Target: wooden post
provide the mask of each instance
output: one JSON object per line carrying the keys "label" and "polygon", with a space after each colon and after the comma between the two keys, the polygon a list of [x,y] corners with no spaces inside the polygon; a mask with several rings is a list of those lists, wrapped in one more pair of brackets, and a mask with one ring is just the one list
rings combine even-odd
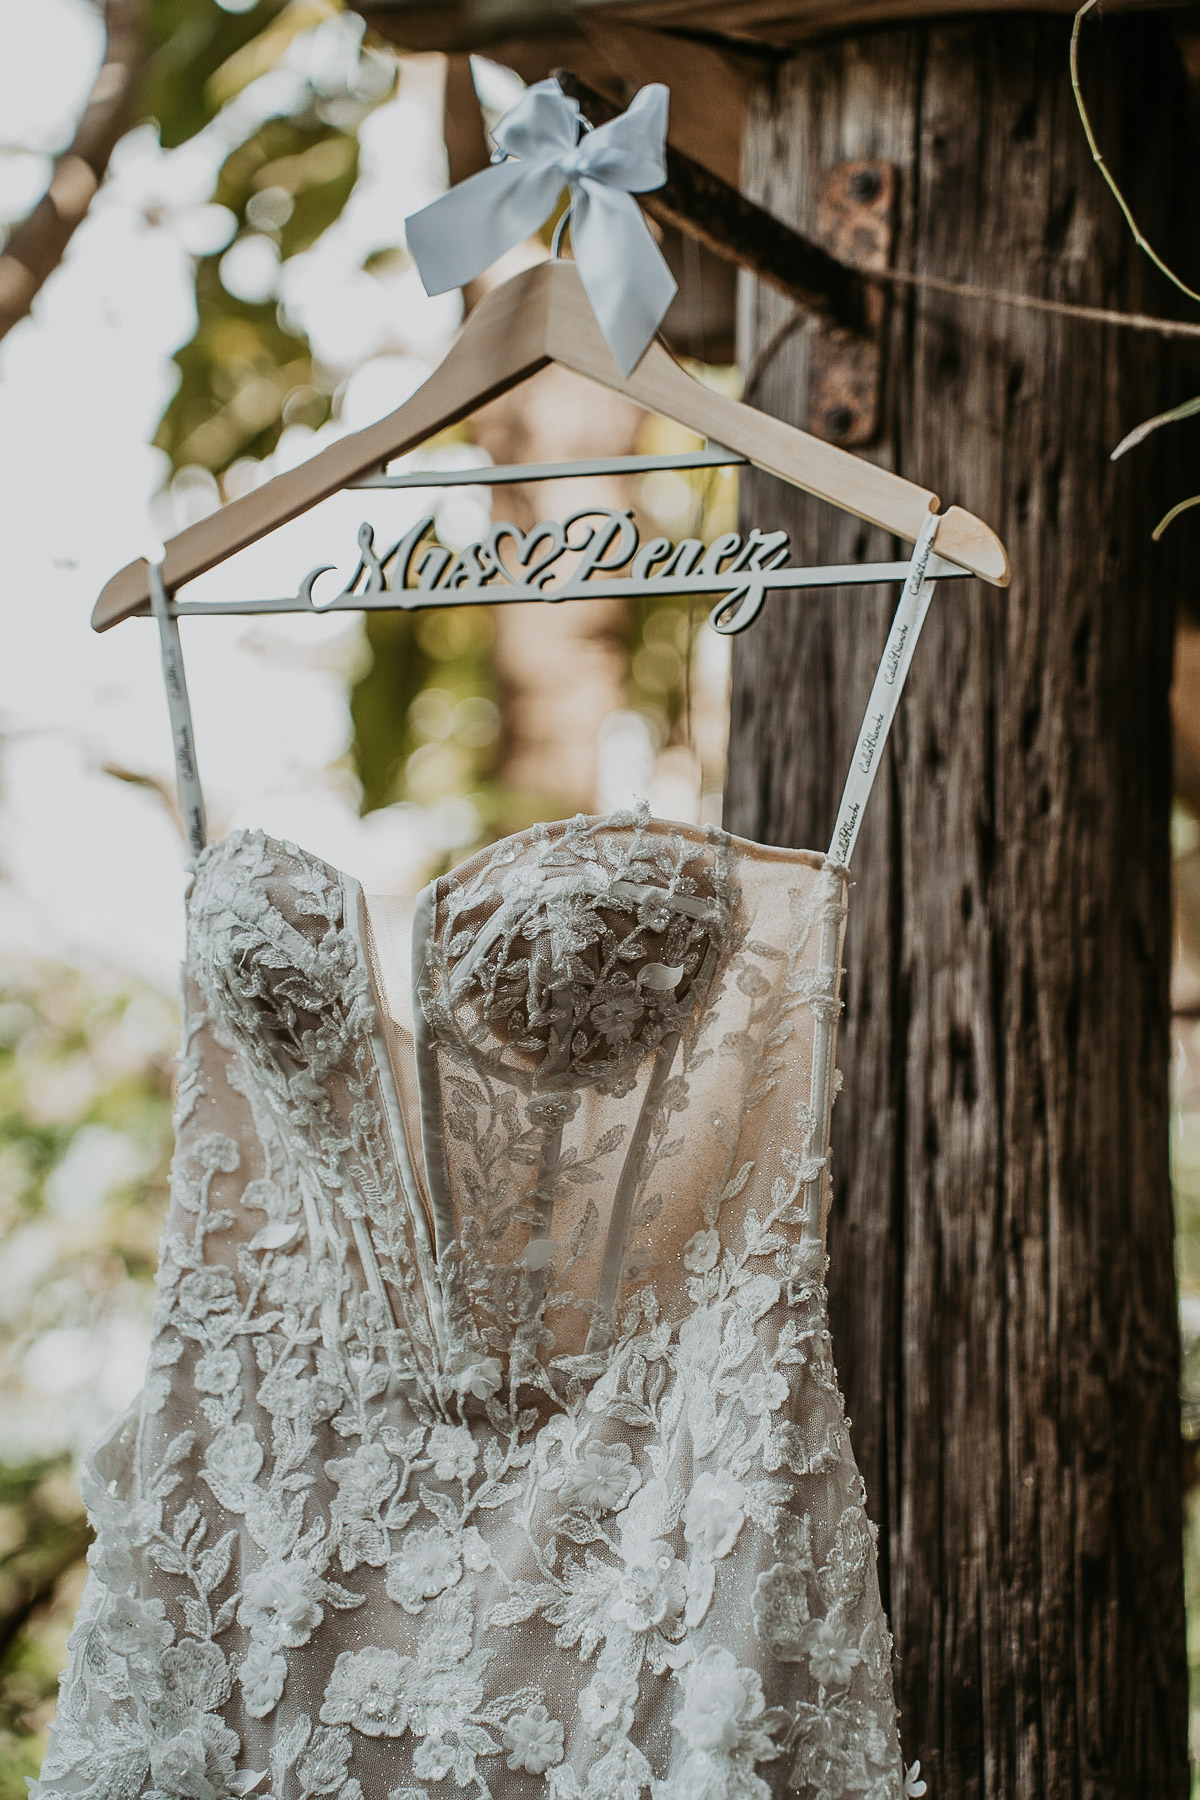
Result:
{"label": "wooden post", "polygon": [[[893,305],[879,458],[977,511],[1000,529],[1015,571],[1008,593],[957,583],[936,598],[858,850],[849,931],[830,1241],[834,1344],[872,1515],[880,1525],[881,1577],[895,1635],[903,1743],[939,1800],[1181,1800],[1187,1789],[1176,1324],[1167,1153],[1170,757],[1168,708],[1175,546],[1150,543],[1154,520],[1186,487],[1166,488],[1156,460],[1108,462],[1109,450],[1136,421],[1181,397],[1161,341],[1061,319],[920,295]],[[887,157],[899,170],[896,265],[1042,296],[1171,311],[1173,293],[1139,256],[1091,162],[1071,104],[1063,20],[1012,15],[890,31],[802,50],[751,96],[743,186],[779,217],[811,231],[821,172],[850,157]],[[780,602],[736,645],[727,824],[769,842],[824,846],[894,596],[855,592]],[[1152,238],[1177,241],[1183,99],[1169,46],[1148,23],[1106,20],[1087,43],[1084,69],[1102,139]],[[746,283],[742,342],[753,402],[800,423],[807,417],[808,329],[758,359],[788,311],[785,300]],[[791,530],[797,554],[817,562],[898,553],[870,530],[761,476],[746,476],[746,519]]]}

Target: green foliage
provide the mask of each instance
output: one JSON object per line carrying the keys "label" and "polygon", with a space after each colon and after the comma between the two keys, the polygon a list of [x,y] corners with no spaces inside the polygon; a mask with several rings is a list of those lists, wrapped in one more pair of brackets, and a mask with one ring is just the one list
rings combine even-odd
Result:
{"label": "green foliage", "polygon": [[[330,416],[330,399],[314,376],[310,345],[281,320],[275,298],[246,300],[227,290],[221,281],[223,250],[199,259],[196,271],[197,328],[192,339],[176,354],[180,383],[155,438],[176,468],[193,463],[219,474],[241,455],[261,459],[273,450],[285,423],[301,422],[316,428]],[[300,82],[289,112],[267,118],[226,156],[212,199],[232,212],[236,225],[233,243],[260,239],[265,256],[286,260],[308,249],[341,214],[358,175],[357,126],[394,88],[394,64],[370,51],[360,56],[347,82],[329,91],[313,78]],[[151,0],[150,23],[154,43],[144,91],[144,108],[156,121],[164,147],[177,147],[213,121],[224,106],[258,77],[269,73],[303,32],[337,17],[341,7],[330,0],[263,0],[243,13],[226,13],[211,0]]]}
{"label": "green foliage", "polygon": [[680,730],[686,731],[690,664],[698,617],[702,625],[705,615],[694,601],[678,597],[661,597],[638,601],[631,610],[629,685],[631,703],[661,718],[661,735],[668,740]]}
{"label": "green foliage", "polygon": [[234,299],[221,286],[216,258],[203,258],[196,274],[198,322],[195,335],[175,356],[182,380],[156,431],[155,445],[167,452],[175,468],[197,464],[219,474],[241,455],[264,458],[275,448],[286,417],[302,416],[305,423],[320,425],[329,415],[329,399],[312,386],[312,362],[307,340],[288,331],[279,321],[274,301],[257,305]]}
{"label": "green foliage", "polygon": [[485,817],[496,815],[496,796],[490,780],[495,764],[499,724],[491,660],[492,618],[486,608],[467,607],[417,613],[373,613],[364,622],[370,661],[351,691],[354,763],[362,786],[362,812],[401,801],[427,804],[468,793]]}
{"label": "green foliage", "polygon": [[[44,968],[0,971],[0,1400],[4,1432],[0,1445],[0,1800],[24,1800],[24,1776],[36,1774],[70,1624],[81,1589],[88,1530],[69,1462],[78,1426],[72,1394],[39,1386],[36,1371],[54,1339],[82,1338],[84,1366],[103,1355],[110,1321],[148,1315],[171,1139],[169,1050],[177,1031],[174,1009],[155,994],[90,982],[72,970]],[[13,1267],[38,1271],[25,1290],[3,1277]],[[21,1448],[22,1438],[36,1440],[36,1454]]]}
{"label": "green foliage", "polygon": [[40,1726],[56,1688],[69,1606],[77,1596],[90,1535],[65,1456],[6,1467],[0,1464],[0,1617],[0,1800],[25,1800],[24,1776],[37,1774],[42,1748]]}
{"label": "green foliage", "polygon": [[[166,451],[176,467],[195,463],[219,474],[238,456],[266,457],[274,447],[284,423],[297,419],[316,427],[329,416],[329,399],[315,387],[309,343],[282,324],[274,299],[255,304],[235,297],[222,286],[219,254],[200,258],[196,272],[197,330],[176,356],[181,383],[159,426],[155,444]],[[270,118],[230,154],[221,170],[213,199],[235,214],[239,236],[264,237],[284,259],[308,249],[339,216],[358,178],[358,147],[355,135],[323,121],[310,91],[309,106],[300,115]]]}
{"label": "green foliage", "polygon": [[284,11],[288,0],[259,0],[247,12],[228,13],[211,0],[148,0],[147,21],[152,50],[144,80],[143,112],[157,122],[163,146],[172,149],[187,141],[213,119],[222,102],[214,79],[231,58],[254,40]]}
{"label": "green foliage", "polygon": [[[181,383],[159,426],[155,441],[177,467],[197,464],[219,474],[240,456],[262,459],[274,449],[284,424],[298,422],[317,427],[330,416],[330,400],[315,378],[308,341],[283,323],[274,298],[254,302],[229,293],[220,276],[223,251],[199,259],[196,272],[197,327],[193,337],[176,355]],[[301,100],[289,115],[270,117],[228,154],[212,199],[232,212],[237,225],[234,244],[256,239],[282,262],[309,249],[342,212],[358,176],[357,122],[391,92],[392,82],[370,63],[359,66],[373,71],[356,94],[329,95],[306,83]],[[270,49],[256,39],[248,48],[260,51],[252,66],[254,73],[270,62]],[[281,30],[275,34],[282,49],[291,38]]]}

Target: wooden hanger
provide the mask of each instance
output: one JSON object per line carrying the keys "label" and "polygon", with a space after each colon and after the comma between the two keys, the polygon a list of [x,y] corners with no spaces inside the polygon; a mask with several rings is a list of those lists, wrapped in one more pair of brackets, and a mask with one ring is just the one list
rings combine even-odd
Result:
{"label": "wooden hanger", "polygon": [[[518,275],[490,293],[474,310],[450,352],[419,389],[397,410],[183,530],[166,545],[162,579],[171,593],[333,494],[436,435],[554,361],[743,456],[751,463],[911,543],[939,498],[916,484],[745,405],[715,393],[694,379],[655,340],[629,377],[622,376],[596,322],[573,263],[550,259]],[[956,505],[942,515],[935,542],[938,554],[997,586],[1008,585],[1009,565],[1004,546],[989,526]],[[120,570],[103,588],[92,613],[92,626],[99,632],[150,608],[149,566],[141,558]]]}

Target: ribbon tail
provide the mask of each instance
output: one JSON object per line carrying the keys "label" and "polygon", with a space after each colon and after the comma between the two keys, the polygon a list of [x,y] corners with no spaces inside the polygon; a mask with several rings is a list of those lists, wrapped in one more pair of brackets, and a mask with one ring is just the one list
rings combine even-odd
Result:
{"label": "ribbon tail", "polygon": [[467,284],[510,249],[536,232],[552,210],[564,183],[561,167],[526,160],[504,163],[478,172],[406,220],[407,241],[427,293],[434,295]]}
{"label": "ribbon tail", "polygon": [[654,336],[678,288],[638,206],[629,193],[583,178],[573,185],[572,241],[580,277],[603,333],[623,374],[629,376]]}

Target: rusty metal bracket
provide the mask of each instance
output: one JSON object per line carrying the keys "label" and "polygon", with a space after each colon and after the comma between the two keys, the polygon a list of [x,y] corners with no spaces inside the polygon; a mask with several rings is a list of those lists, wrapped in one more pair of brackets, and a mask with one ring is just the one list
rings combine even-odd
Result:
{"label": "rusty metal bracket", "polygon": [[[813,336],[809,390],[809,429],[816,435],[843,447],[869,444],[878,433],[882,389],[887,295],[882,284],[866,283],[864,331],[853,331],[825,316],[820,318]],[[815,236],[836,260],[861,270],[885,273],[890,265],[893,238],[896,174],[894,165],[881,159],[861,159],[838,164],[827,173],[818,196]]]}

